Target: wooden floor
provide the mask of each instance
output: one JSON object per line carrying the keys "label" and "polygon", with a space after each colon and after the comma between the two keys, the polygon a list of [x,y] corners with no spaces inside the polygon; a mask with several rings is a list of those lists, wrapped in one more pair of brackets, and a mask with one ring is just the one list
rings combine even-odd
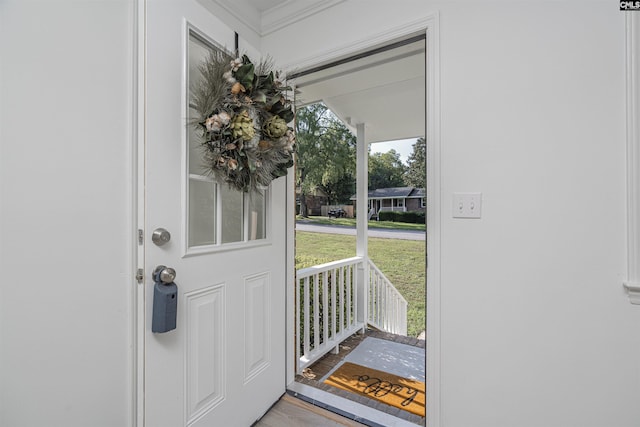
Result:
{"label": "wooden floor", "polygon": [[364,424],[361,424],[286,394],[271,408],[271,409],[262,419],[255,423],[253,427],[298,427],[302,426],[309,427],[332,427],[337,426],[362,427]]}

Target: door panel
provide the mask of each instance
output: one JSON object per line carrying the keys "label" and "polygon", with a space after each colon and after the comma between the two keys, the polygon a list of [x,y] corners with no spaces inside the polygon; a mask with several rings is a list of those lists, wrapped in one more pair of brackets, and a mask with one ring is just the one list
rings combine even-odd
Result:
{"label": "door panel", "polygon": [[207,412],[218,404],[225,398],[224,391],[224,360],[225,304],[225,288],[222,284],[203,288],[185,295],[184,300],[186,340],[185,344],[186,384],[187,421],[192,421]]}
{"label": "door panel", "polygon": [[[285,287],[286,179],[275,180],[264,194],[242,194],[216,183],[197,167],[198,151],[189,141],[188,106],[189,54],[206,53],[206,49],[190,49],[190,34],[195,35],[207,46],[233,46],[235,33],[193,0],[148,0],[146,10],[147,25],[146,82],[146,140],[145,297],[146,301],[145,362],[145,425],[149,427],[204,426],[249,426],[267,410],[285,391]],[[158,264],[172,267],[177,271],[178,300],[176,329],[160,334],[151,332],[154,284],[150,274]],[[169,242],[159,247],[151,242],[152,231],[162,226],[172,234]]]}
{"label": "door panel", "polygon": [[266,308],[270,306],[270,294],[271,282],[269,273],[266,272],[245,278],[244,285],[245,295],[244,299],[245,303],[244,312],[245,317],[244,322],[245,327],[244,334],[245,341],[244,345],[245,351],[244,360],[245,364],[244,369],[244,382],[247,383],[271,364],[270,345],[272,340],[270,327],[271,323],[271,312]]}

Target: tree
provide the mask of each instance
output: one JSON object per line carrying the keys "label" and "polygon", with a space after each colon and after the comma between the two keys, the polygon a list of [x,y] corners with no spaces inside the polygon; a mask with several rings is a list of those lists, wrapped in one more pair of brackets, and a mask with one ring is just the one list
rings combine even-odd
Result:
{"label": "tree", "polygon": [[301,215],[307,217],[306,196],[316,189],[321,189],[329,198],[331,203],[335,203],[349,197],[353,193],[355,170],[355,148],[356,140],[347,127],[323,104],[317,103],[298,109],[296,116],[296,138],[297,142],[296,173],[297,183],[300,189]]}
{"label": "tree", "polygon": [[355,192],[356,179],[353,173],[349,172],[334,180],[327,181],[327,183],[318,186],[328,198],[330,204],[344,204],[350,202],[350,198]]}
{"label": "tree", "polygon": [[369,155],[369,189],[373,189],[395,187],[400,187],[404,185],[403,177],[405,172],[406,167],[400,159],[400,154],[393,149],[385,153],[374,153]]}
{"label": "tree", "polygon": [[409,156],[407,161],[408,165],[405,177],[405,185],[420,188],[426,188],[426,143],[425,139],[421,137],[413,144],[413,151]]}

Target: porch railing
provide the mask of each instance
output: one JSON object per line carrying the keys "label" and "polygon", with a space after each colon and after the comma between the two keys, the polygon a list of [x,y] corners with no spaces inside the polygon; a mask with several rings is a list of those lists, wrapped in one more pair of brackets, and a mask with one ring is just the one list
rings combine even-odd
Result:
{"label": "porch railing", "polygon": [[346,259],[302,269],[297,271],[298,301],[298,308],[296,312],[297,342],[296,349],[297,371],[298,375],[307,367],[331,350],[337,351],[339,344],[364,326],[361,322],[357,322],[358,315],[357,300],[357,281],[358,267],[363,267],[364,260],[361,256]]}
{"label": "porch railing", "polygon": [[[365,261],[362,257],[355,257],[297,270],[298,302],[296,316],[297,343],[296,348],[297,374],[332,350],[337,353],[340,343],[365,326],[362,322],[358,322],[358,317],[367,319],[367,323],[380,330],[400,335],[407,335],[407,301],[372,261]],[[358,271],[364,272],[366,263],[368,280],[365,284],[365,298],[358,298]],[[357,300],[365,300],[365,307],[358,307]]]}
{"label": "porch railing", "polygon": [[374,327],[381,330],[392,333],[406,336],[407,332],[407,301],[373,262],[369,260],[368,264],[369,268],[368,305],[368,323]]}

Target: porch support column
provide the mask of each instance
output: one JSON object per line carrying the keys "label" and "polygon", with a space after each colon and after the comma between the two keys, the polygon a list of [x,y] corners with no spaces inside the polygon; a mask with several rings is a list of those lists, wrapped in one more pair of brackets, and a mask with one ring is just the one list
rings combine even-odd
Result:
{"label": "porch support column", "polygon": [[369,271],[368,266],[368,244],[367,240],[368,230],[368,146],[365,140],[365,134],[364,123],[356,124],[357,135],[356,194],[356,255],[363,258],[363,262],[358,269],[357,280],[357,298],[356,303],[357,321],[363,324],[363,333],[367,325],[368,314],[367,310],[368,306],[368,287],[369,279],[368,275]]}

